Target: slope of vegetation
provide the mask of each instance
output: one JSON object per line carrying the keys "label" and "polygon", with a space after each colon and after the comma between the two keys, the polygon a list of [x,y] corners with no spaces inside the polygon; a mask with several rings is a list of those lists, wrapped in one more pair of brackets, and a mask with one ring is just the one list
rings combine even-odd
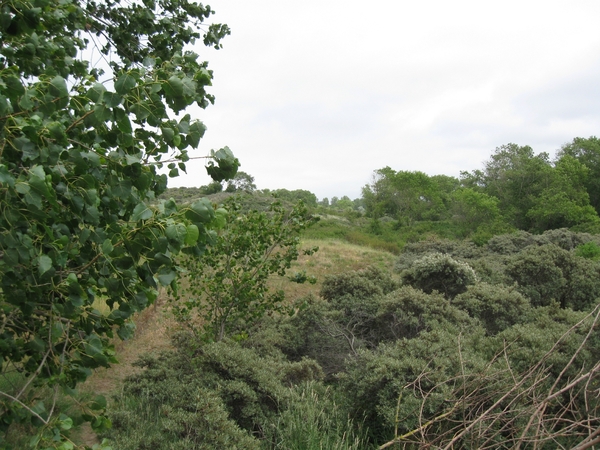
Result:
{"label": "slope of vegetation", "polygon": [[[338,248],[346,264],[353,259],[381,264],[355,269],[347,266],[323,278],[314,292],[295,298],[293,316],[274,315],[257,321],[242,340],[208,343],[189,334],[176,334],[176,351],[139,361],[145,370],[127,381],[122,395],[118,397],[111,417],[115,426],[109,435],[120,448],[217,448],[227,439],[229,448],[419,448],[426,446],[472,448],[532,448],[571,448],[596,439],[599,422],[599,380],[598,299],[600,266],[588,249],[598,247],[596,236],[559,230],[538,235],[523,233],[494,236],[483,248],[464,242],[433,239],[409,245],[395,261],[396,275],[392,275],[380,266],[390,265],[392,256],[334,241],[324,241],[322,260],[307,258],[297,263],[302,270],[320,273],[337,260]],[[132,421],[143,417],[140,433],[131,433]]]}

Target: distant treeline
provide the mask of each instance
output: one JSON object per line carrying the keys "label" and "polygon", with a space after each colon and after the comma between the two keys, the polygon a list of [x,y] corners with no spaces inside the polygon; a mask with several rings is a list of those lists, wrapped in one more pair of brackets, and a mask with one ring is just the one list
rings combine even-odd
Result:
{"label": "distant treeline", "polygon": [[372,182],[362,188],[362,197],[352,200],[348,196],[319,199],[309,190],[266,189],[257,190],[252,176],[240,171],[230,182],[215,183],[197,188],[181,188],[169,189],[165,196],[184,202],[196,197],[224,192],[237,193],[241,192],[274,196],[291,203],[303,200],[307,205],[370,218],[372,232],[377,233],[383,223],[392,222],[395,229],[428,223],[433,227],[446,226],[452,228],[454,236],[485,242],[493,235],[518,230],[539,233],[552,229],[564,228],[600,234],[600,140],[595,137],[575,139],[561,148],[553,160],[547,153],[535,154],[531,147],[509,144],[498,147],[480,170],[462,172],[459,178],[443,175],[431,176],[419,171],[402,171],[387,167],[374,171]]}

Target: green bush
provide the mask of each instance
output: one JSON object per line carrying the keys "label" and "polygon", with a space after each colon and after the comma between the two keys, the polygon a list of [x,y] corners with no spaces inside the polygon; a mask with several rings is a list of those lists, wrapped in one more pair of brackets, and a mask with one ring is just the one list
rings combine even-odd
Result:
{"label": "green bush", "polygon": [[[343,370],[346,358],[356,353],[359,349],[376,346],[372,336],[376,331],[372,324],[378,308],[378,297],[364,298],[347,295],[337,298],[335,303],[312,297],[305,298],[302,303],[302,307],[293,317],[282,318],[270,325],[271,329],[276,328],[276,334],[279,338],[277,345],[286,356],[292,360],[297,361],[304,357],[315,359],[322,368],[327,380],[332,381],[335,374]],[[270,334],[267,330],[263,329],[261,334]]]}
{"label": "green bush", "polygon": [[518,290],[529,298],[533,306],[545,306],[550,304],[554,298],[563,308],[568,307],[578,310],[586,309],[595,303],[596,299],[600,296],[600,284],[598,280],[600,273],[600,266],[594,261],[576,257],[573,253],[562,249],[552,243],[538,247],[532,246],[513,256],[508,262],[506,272],[518,286]]}
{"label": "green bush", "polygon": [[446,239],[427,239],[419,242],[407,244],[404,248],[402,253],[398,258],[394,267],[395,271],[400,272],[411,267],[414,262],[428,254],[437,253],[447,254],[458,260],[469,260],[477,258],[484,254],[483,250],[479,248],[470,241],[454,241]]}
{"label": "green bush", "polygon": [[322,285],[320,293],[321,297],[330,301],[334,301],[338,298],[349,296],[365,298],[386,294],[398,288],[400,284],[392,278],[390,273],[373,266],[370,266],[364,269],[333,275],[326,277]]}
{"label": "green bush", "polygon": [[[449,330],[439,329],[424,333],[413,339],[401,339],[389,344],[381,344],[375,351],[363,351],[355,358],[348,360],[347,370],[339,379],[339,390],[345,394],[347,410],[353,420],[364,421],[364,427],[368,429],[371,442],[381,444],[394,437],[395,427],[399,434],[407,433],[425,423],[429,417],[433,417],[445,411],[451,404],[454,380],[463,372],[474,373],[484,372],[486,365],[485,360],[474,352],[474,342],[482,338],[483,332],[471,332],[462,337]],[[433,431],[439,431],[437,427]]]}
{"label": "green bush", "polygon": [[492,237],[487,244],[487,249],[492,252],[503,255],[508,255],[520,252],[525,248],[531,245],[536,245],[536,241],[534,235],[525,231],[517,231],[513,233],[505,234]]}
{"label": "green bush", "polygon": [[522,323],[530,318],[531,310],[530,301],[514,288],[501,285],[492,285],[484,282],[480,282],[468,287],[467,291],[458,295],[451,303],[456,307],[462,309],[468,312],[470,316],[479,319],[489,335],[493,335],[517,323]]}
{"label": "green bush", "polygon": [[401,276],[403,283],[407,284],[422,290],[428,294],[435,290],[443,293],[445,297],[449,299],[466,290],[468,285],[473,284],[477,281],[477,276],[474,270],[466,263],[460,262],[446,254],[434,253],[415,261],[410,268],[402,272]]}
{"label": "green bush", "polygon": [[313,361],[306,359],[296,362],[287,361],[279,351],[264,356],[252,349],[227,341],[204,345],[187,333],[175,336],[176,351],[164,353],[159,357],[144,357],[136,364],[145,370],[127,379],[122,393],[113,409],[111,417],[115,426],[108,436],[119,445],[115,448],[136,449],[160,449],[259,448],[259,441],[271,441],[273,427],[291,394],[289,386],[323,378],[321,368]]}
{"label": "green bush", "polygon": [[597,243],[593,242],[586,242],[588,243],[578,245],[575,251],[575,254],[580,257],[593,260],[600,260],[600,247]]}
{"label": "green bush", "polygon": [[[193,385],[186,385],[174,377],[156,382],[138,395],[126,392],[115,399],[111,415],[113,427],[109,435],[114,448],[125,450],[210,450],[218,448],[236,449],[243,450],[260,448],[260,442],[242,430],[228,417],[228,413],[220,397],[213,391]],[[168,394],[168,399],[158,401],[156,389]]]}
{"label": "green bush", "polygon": [[597,316],[561,309],[555,305],[548,308],[541,308],[529,317],[531,322],[512,326],[492,337],[486,337],[481,329],[474,327],[460,330],[442,326],[423,332],[411,339],[400,339],[371,351],[364,350],[348,361],[347,370],[340,375],[339,391],[346,395],[346,406],[351,417],[363,420],[372,442],[389,447],[395,442],[405,448],[514,448],[522,437],[527,444],[534,442],[541,448],[572,448],[586,436],[590,419],[597,420],[600,409],[600,400],[595,392],[600,381],[596,365],[599,357],[600,341],[597,331]]}
{"label": "green bush", "polygon": [[377,343],[384,342],[392,342],[403,339],[411,339],[417,337],[423,332],[442,328],[446,329],[461,330],[476,326],[476,322],[472,320],[466,312],[452,305],[442,295],[437,293],[427,294],[420,290],[407,286],[405,286],[386,295],[379,304],[379,309],[373,323],[373,327],[377,332]]}

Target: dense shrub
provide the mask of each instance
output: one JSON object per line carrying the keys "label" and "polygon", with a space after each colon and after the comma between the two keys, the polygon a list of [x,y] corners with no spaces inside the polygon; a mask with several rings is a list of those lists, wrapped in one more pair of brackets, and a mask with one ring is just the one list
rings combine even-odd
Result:
{"label": "dense shrub", "polygon": [[444,294],[445,298],[453,298],[458,294],[465,291],[468,285],[473,284],[478,280],[475,272],[467,263],[459,262],[446,254],[434,253],[423,257],[413,263],[411,267],[401,273],[401,277],[404,284],[408,284],[425,292],[430,293],[436,290]]}
{"label": "dense shrub", "polygon": [[[125,393],[115,399],[111,415],[113,427],[109,436],[115,448],[126,450],[209,450],[221,448],[244,450],[260,448],[260,442],[241,429],[229,417],[221,398],[212,391],[192,384],[183,384],[173,377],[148,385],[145,391],[136,395]],[[161,392],[169,395],[164,402],[155,398]]]}
{"label": "dense shrub", "polygon": [[[419,337],[412,339],[401,339],[389,344],[382,344],[374,351],[363,351],[355,358],[349,360],[346,372],[340,376],[339,387],[346,397],[346,406],[351,417],[358,421],[364,421],[372,442],[380,444],[393,437],[396,426],[399,434],[405,433],[417,428],[423,423],[427,421],[426,417],[433,417],[446,410],[453,388],[453,380],[464,371],[475,373],[485,370],[486,362],[473,351],[475,341],[483,337],[483,330],[479,333],[470,333],[462,337],[446,329],[422,333]],[[462,355],[458,346],[462,346]]]}
{"label": "dense shrub", "polygon": [[583,244],[579,244],[575,250],[575,254],[580,257],[587,258],[585,259],[600,260],[600,247],[597,243],[593,242],[588,242]]}
{"label": "dense shrub", "polygon": [[488,241],[487,248],[491,252],[503,255],[508,255],[520,252],[525,248],[532,245],[536,245],[535,236],[525,231],[517,231],[513,233],[495,236]]}
{"label": "dense shrub", "polygon": [[[251,336],[250,340],[263,340],[263,336],[268,336],[281,351],[292,361],[298,361],[306,357],[316,360],[322,368],[326,378],[330,380],[333,375],[343,370],[345,360],[349,354],[366,345],[355,333],[356,329],[348,329],[347,324],[352,321],[356,324],[358,320],[371,319],[377,307],[377,302],[369,301],[362,305],[362,309],[354,312],[350,309],[338,310],[328,302],[310,295],[299,302],[300,310],[292,317],[282,317],[271,319],[260,331],[260,336]],[[347,295],[344,299],[350,302],[355,301],[359,304],[360,299]],[[364,310],[371,310],[370,314],[366,315]]]}
{"label": "dense shrub", "polygon": [[374,268],[370,268],[365,270],[349,272],[328,276],[323,282],[320,293],[321,297],[326,300],[335,302],[338,299],[349,296],[366,299],[370,297],[379,296],[396,288],[397,286],[389,275],[378,269]]}
{"label": "dense shrub", "polygon": [[402,253],[395,262],[394,271],[401,272],[411,267],[414,262],[428,254],[435,253],[440,253],[447,254],[458,260],[468,260],[477,258],[483,255],[483,251],[472,242],[468,241],[454,241],[446,239],[431,239],[413,243],[407,244],[404,248]]}
{"label": "dense shrub", "polygon": [[479,319],[489,335],[493,335],[517,323],[521,323],[530,319],[531,307],[529,300],[525,297],[513,287],[493,285],[483,282],[468,287],[467,291],[457,296],[452,303],[455,307],[462,309],[468,312],[470,316]]}
{"label": "dense shrub", "polygon": [[582,244],[595,240],[596,238],[590,234],[586,233],[578,233],[565,228],[548,230],[541,235],[534,237],[539,246],[549,243],[554,244],[563,249],[570,251]]}
{"label": "dense shrub", "polygon": [[592,324],[598,317],[561,309],[556,306],[538,309],[539,314],[530,315],[531,322],[511,326],[492,338],[474,328],[462,333],[445,326],[423,332],[413,339],[401,339],[389,344],[381,344],[375,351],[361,351],[357,357],[349,360],[346,372],[340,375],[340,390],[346,394],[348,411],[353,417],[362,418],[373,442],[379,444],[397,442],[407,448],[514,448],[521,438],[542,444],[539,448],[572,448],[588,435],[589,420],[597,422],[600,410],[600,400],[595,392],[599,381],[598,361],[600,346],[600,339]]}
{"label": "dense shrub", "polygon": [[457,332],[475,326],[475,322],[470,318],[466,312],[452,305],[440,294],[435,293],[427,294],[420,290],[408,286],[404,286],[384,297],[380,303],[378,313],[373,322],[374,327],[377,331],[377,343],[384,342],[392,342],[399,339],[411,339],[419,336],[422,332],[431,331],[435,329],[451,329]]}
{"label": "dense shrub", "polygon": [[510,285],[514,284],[514,281],[506,273],[506,266],[510,258],[508,255],[489,254],[485,256],[468,262],[477,274],[479,281],[495,285],[503,284]]}
{"label": "dense shrub", "polygon": [[[119,444],[118,448],[178,449],[239,448],[258,448],[255,439],[269,440],[276,420],[291,393],[288,386],[322,378],[322,371],[316,363],[305,358],[295,362],[287,361],[281,353],[273,353],[269,356],[261,356],[258,352],[235,343],[225,341],[211,344],[201,344],[189,334],[176,335],[176,351],[163,354],[159,357],[144,357],[137,363],[146,370],[129,378],[113,412],[113,421],[117,424],[110,436]],[[136,427],[148,430],[141,433],[131,433],[132,413],[146,415],[146,421]],[[169,440],[183,442],[182,446],[168,447]]]}
{"label": "dense shrub", "polygon": [[538,247],[529,247],[522,252],[513,256],[507,265],[506,272],[518,285],[518,290],[528,297],[534,306],[542,306],[549,305],[553,299],[559,302],[563,308],[568,307],[579,310],[587,308],[595,303],[596,299],[600,296],[600,284],[598,280],[600,273],[600,267],[596,262],[575,256],[572,252],[566,251],[553,244],[549,244]]}

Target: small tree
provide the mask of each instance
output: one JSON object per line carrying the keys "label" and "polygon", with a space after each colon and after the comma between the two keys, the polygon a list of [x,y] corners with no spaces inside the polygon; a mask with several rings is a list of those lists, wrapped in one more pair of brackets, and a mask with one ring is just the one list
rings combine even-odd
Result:
{"label": "small tree", "polygon": [[242,171],[238,171],[236,175],[227,183],[226,192],[234,192],[241,191],[251,193],[256,190],[256,186],[254,177]]}
{"label": "small tree", "polygon": [[[318,220],[308,214],[305,205],[301,202],[288,212],[278,203],[273,203],[268,212],[250,211],[242,214],[240,205],[233,200],[229,200],[226,205],[231,214],[231,218],[215,239],[214,243],[200,259],[191,257],[184,260],[182,265],[187,269],[189,285],[182,293],[185,300],[175,305],[176,316],[183,321],[188,321],[195,312],[204,320],[202,328],[208,340],[220,341],[234,330],[243,332],[244,328],[267,313],[282,309],[283,291],[270,292],[268,280],[273,273],[282,277],[300,255],[299,244],[299,232]],[[305,249],[303,254],[313,254],[318,248]],[[225,210],[219,209],[216,214],[225,214]]]}

